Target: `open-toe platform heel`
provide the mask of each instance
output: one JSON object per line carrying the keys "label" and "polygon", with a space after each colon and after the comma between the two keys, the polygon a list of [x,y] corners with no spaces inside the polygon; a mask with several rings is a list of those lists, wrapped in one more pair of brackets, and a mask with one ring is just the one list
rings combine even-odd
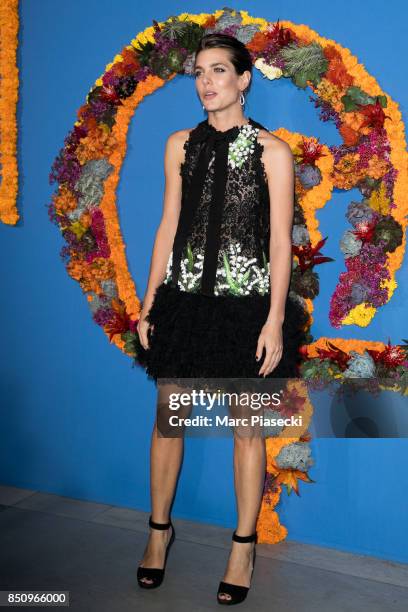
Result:
{"label": "open-toe platform heel", "polygon": [[[245,600],[250,587],[228,583],[229,582],[220,581],[217,596],[218,603],[225,605],[234,605],[240,603]],[[238,536],[234,530],[232,537],[233,541],[245,543],[250,542],[257,542],[257,534],[256,532],[248,536]],[[255,545],[253,548],[253,557],[251,579],[255,563],[256,554]],[[231,599],[220,599],[220,594],[229,595]]]}
{"label": "open-toe platform heel", "polygon": [[[172,533],[166,548],[165,559],[163,568],[152,568],[139,566],[137,570],[137,577],[139,586],[143,588],[157,588],[162,582],[164,577],[167,558],[170,548],[175,538],[175,531],[171,520],[167,523],[160,523],[154,522],[150,515],[149,520],[149,526],[152,528],[162,530],[172,528]],[[141,579],[146,578],[153,582],[146,582]]]}

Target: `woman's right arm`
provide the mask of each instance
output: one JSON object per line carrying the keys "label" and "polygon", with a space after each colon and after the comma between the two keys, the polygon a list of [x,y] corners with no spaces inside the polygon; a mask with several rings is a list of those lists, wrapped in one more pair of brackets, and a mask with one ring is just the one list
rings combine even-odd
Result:
{"label": "woman's right arm", "polygon": [[142,302],[142,308],[137,328],[141,344],[145,349],[149,348],[147,333],[150,325],[145,318],[152,305],[156,289],[163,281],[165,277],[167,264],[172,249],[181,207],[181,185],[180,166],[184,159],[184,144],[188,137],[190,130],[180,130],[173,133],[168,137],[165,149],[164,162],[165,186],[162,218],[156,233],[150,265],[148,282],[146,292]]}

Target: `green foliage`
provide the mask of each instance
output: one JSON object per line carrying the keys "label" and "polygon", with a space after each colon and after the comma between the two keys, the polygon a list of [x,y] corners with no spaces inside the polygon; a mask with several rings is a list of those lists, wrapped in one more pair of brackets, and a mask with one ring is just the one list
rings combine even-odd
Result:
{"label": "green foliage", "polygon": [[137,357],[137,349],[139,345],[140,347],[138,332],[134,333],[128,330],[121,334],[121,339],[125,342],[124,349],[125,353],[129,354],[130,356]]}
{"label": "green foliage", "polygon": [[136,52],[137,58],[141,66],[145,66],[149,65],[149,61],[155,45],[149,41],[144,44],[138,43],[140,47],[134,47]]}
{"label": "green foliage", "polygon": [[262,251],[263,262],[263,266],[265,269],[266,271],[268,268],[268,261],[266,255],[264,251]]}
{"label": "green foliage", "polygon": [[181,20],[173,16],[165,23],[160,34],[166,38],[173,41],[177,41],[181,47],[191,52],[195,51],[201,38],[205,33],[203,28],[198,24],[192,22]]}
{"label": "green foliage", "polygon": [[224,252],[223,257],[224,266],[226,273],[226,278],[232,294],[237,295],[241,295],[240,288],[245,286],[248,280],[251,273],[251,269],[248,269],[242,277],[241,281],[239,282],[233,278],[230,267],[228,259]]}
{"label": "green foliage", "polygon": [[187,248],[188,267],[188,271],[191,272],[193,272],[194,268],[194,259],[193,254],[190,243],[188,241]]}
{"label": "green foliage", "polygon": [[399,222],[390,215],[379,220],[375,228],[373,242],[374,244],[378,245],[380,241],[385,241],[384,250],[388,252],[394,252],[396,248],[402,244],[403,236],[403,229]]}
{"label": "green foliage", "polygon": [[311,268],[307,268],[303,273],[301,270],[299,265],[293,271],[291,281],[290,289],[304,298],[314,299],[319,293],[319,276]]}
{"label": "green foliage", "polygon": [[357,110],[359,107],[359,105],[364,105],[375,104],[377,97],[380,103],[380,104],[384,109],[387,105],[387,100],[385,95],[376,97],[370,96],[362,90],[357,86],[352,86],[347,89],[346,94],[342,96],[341,100],[342,100],[344,107],[345,112],[349,112]]}
{"label": "green foliage", "polygon": [[300,374],[303,379],[317,379],[330,382],[333,381],[334,377],[341,374],[341,370],[337,364],[327,359],[314,358],[306,361],[300,365]]}
{"label": "green foliage", "polygon": [[280,54],[285,63],[283,71],[283,76],[292,78],[296,86],[305,89],[307,85],[307,81],[311,81],[316,86],[320,81],[322,76],[327,70],[328,66],[328,62],[324,55],[322,47],[317,42],[313,42],[309,45],[299,47],[294,43],[290,43],[281,50]]}

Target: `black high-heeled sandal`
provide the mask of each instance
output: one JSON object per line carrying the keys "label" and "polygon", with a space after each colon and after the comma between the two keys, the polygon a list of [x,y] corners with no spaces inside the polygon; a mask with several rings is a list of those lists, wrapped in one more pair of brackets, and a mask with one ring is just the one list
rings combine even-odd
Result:
{"label": "black high-heeled sandal", "polygon": [[[165,573],[167,558],[170,548],[175,538],[175,531],[171,520],[167,523],[158,523],[153,521],[151,515],[149,518],[149,526],[152,528],[162,530],[172,528],[172,533],[166,548],[165,559],[163,568],[152,568],[139,566],[137,572],[138,585],[143,588],[157,588],[162,583]],[[142,578],[146,578],[153,581],[149,583],[142,581]]]}
{"label": "black high-heeled sandal", "polygon": [[[220,581],[217,594],[217,600],[219,604],[228,605],[234,605],[240,603],[245,600],[250,587],[243,586],[221,581]],[[257,532],[254,533],[248,536],[238,536],[234,530],[232,537],[232,540],[243,543],[252,542],[257,542]],[[253,557],[251,577],[254,569],[256,554],[255,545],[253,551]],[[219,594],[229,595],[232,599],[220,599]]]}

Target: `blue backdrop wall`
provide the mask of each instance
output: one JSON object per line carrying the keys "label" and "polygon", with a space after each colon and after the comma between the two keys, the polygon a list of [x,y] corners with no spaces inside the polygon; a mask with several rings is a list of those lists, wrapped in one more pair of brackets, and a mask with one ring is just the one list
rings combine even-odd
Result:
{"label": "blue backdrop wall", "polygon": [[[139,368],[131,369],[131,360],[110,344],[100,328],[93,323],[88,305],[79,285],[69,277],[59,256],[63,241],[56,227],[48,221],[47,206],[55,187],[48,185],[49,169],[76,117],[76,109],[84,103],[87,92],[117,52],[155,19],[162,20],[182,12],[210,12],[223,6],[215,1],[181,3],[173,0],[149,2],[94,0],[27,0],[21,3],[19,62],[21,82],[19,108],[20,221],[16,227],[0,225],[2,297],[1,302],[0,483],[149,511],[149,448],[155,408],[155,388]],[[300,483],[300,498],[283,494],[278,509],[291,539],[408,562],[407,534],[404,526],[408,496],[404,474],[407,440],[342,440],[314,439],[312,445],[315,466],[309,472],[316,484]],[[164,145],[170,131],[195,125],[203,116],[192,78],[178,77],[140,104],[129,133],[129,145],[118,192],[118,205],[129,265],[140,296],[144,295],[154,235],[162,211]],[[401,106],[403,118],[407,120],[407,87],[403,75],[408,49],[404,26],[408,11],[403,0],[387,5],[393,14],[386,14],[383,1],[373,0],[352,5],[294,0],[269,2],[263,0],[230,5],[271,21],[286,19],[305,24],[349,48]],[[183,467],[173,511],[174,516],[233,527],[236,516],[233,488],[232,439],[187,439]],[[330,236],[323,252],[337,261],[319,267],[321,291],[315,302],[314,336],[337,336],[398,342],[407,335],[403,308],[407,301],[406,264],[397,274],[398,287],[390,304],[380,310],[369,328],[332,329],[328,320],[329,300],[343,266],[338,244],[345,226],[344,211],[353,194],[334,193],[332,201],[319,214],[323,236]],[[310,92],[298,90],[285,79],[272,84],[257,74],[246,112],[272,130],[281,127],[318,137],[327,144],[341,143],[334,126],[322,123],[308,98]]]}

